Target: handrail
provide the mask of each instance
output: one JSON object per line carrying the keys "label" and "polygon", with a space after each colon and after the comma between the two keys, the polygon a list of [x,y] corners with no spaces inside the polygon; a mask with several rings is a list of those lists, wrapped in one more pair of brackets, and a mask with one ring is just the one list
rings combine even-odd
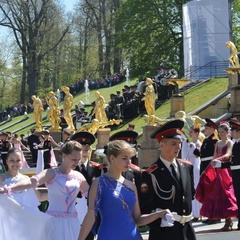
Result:
{"label": "handrail", "polygon": [[[185,76],[186,79],[190,79],[195,75],[202,72],[207,71],[209,70],[210,72],[206,74],[207,73],[203,73],[199,80],[201,79],[212,78],[220,76],[228,75],[223,71],[224,68],[228,68],[229,66],[229,61],[225,60],[227,61],[213,61],[206,64],[202,66],[191,66],[184,70]],[[194,67],[194,71],[193,69]]]}

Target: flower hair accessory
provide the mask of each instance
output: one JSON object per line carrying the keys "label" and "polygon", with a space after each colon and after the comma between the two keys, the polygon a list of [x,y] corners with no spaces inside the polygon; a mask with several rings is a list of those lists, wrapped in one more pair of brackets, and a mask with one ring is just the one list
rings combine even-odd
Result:
{"label": "flower hair accessory", "polygon": [[221,120],[220,125],[225,125],[230,126],[228,122],[226,121],[222,121]]}

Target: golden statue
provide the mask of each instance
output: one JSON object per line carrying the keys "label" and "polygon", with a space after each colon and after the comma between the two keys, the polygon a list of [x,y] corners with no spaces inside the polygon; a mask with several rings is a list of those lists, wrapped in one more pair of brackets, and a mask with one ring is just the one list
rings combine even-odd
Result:
{"label": "golden statue", "polygon": [[228,59],[231,64],[232,68],[238,68],[240,67],[239,64],[239,60],[238,55],[239,53],[236,47],[233,42],[229,41],[227,43],[226,41],[226,46],[228,49],[229,47],[231,51],[231,55],[230,55],[229,59]]}
{"label": "golden statue", "polygon": [[153,80],[152,82],[151,78],[146,78],[146,82],[147,86],[145,91],[144,93],[145,97],[142,98],[142,101],[145,101],[145,108],[147,112],[147,115],[150,116],[154,115],[155,113],[155,91],[153,85],[152,86]]}
{"label": "golden statue", "polygon": [[60,111],[58,105],[58,100],[53,91],[50,91],[47,97],[45,98],[47,103],[49,107],[49,111],[47,119],[53,125],[50,127],[50,131],[57,132],[61,131],[61,127],[59,125],[60,121],[61,123],[60,115]]}
{"label": "golden statue", "polygon": [[31,95],[33,96],[31,97],[33,101],[33,110],[34,108],[33,113],[34,119],[36,123],[37,127],[36,132],[41,132],[42,130],[42,113],[44,110],[42,102],[40,98],[35,95]]}
{"label": "golden statue", "polygon": [[95,113],[95,119],[96,119],[100,122],[107,122],[107,116],[105,110],[105,101],[103,97],[103,95],[102,97],[98,91],[96,91],[95,94],[96,97],[95,102],[95,107],[92,113],[93,116]]}
{"label": "golden statue", "polygon": [[168,119],[161,119],[157,117],[154,115],[149,116],[145,114],[144,116],[143,116],[147,126],[151,126],[162,125],[168,121]]}
{"label": "golden statue", "polygon": [[71,93],[70,92],[69,87],[63,86],[62,85],[61,89],[65,94],[63,106],[64,118],[66,121],[66,122],[68,125],[67,129],[68,129],[72,132],[74,132],[75,128],[73,122],[71,114],[71,109],[73,105],[73,97]]}
{"label": "golden statue", "polygon": [[116,120],[114,119],[104,122],[99,122],[99,120],[98,119],[94,119],[90,122],[92,123],[87,123],[81,126],[77,131],[77,132],[86,131],[92,133],[93,135],[99,130],[97,129],[103,128],[107,126],[116,124],[118,125],[123,121],[120,119]]}
{"label": "golden statue", "polygon": [[188,116],[187,115],[185,111],[179,111],[175,113],[175,118],[180,119],[183,121],[184,121],[184,126],[181,131],[182,131],[188,140],[190,139],[189,131],[191,127],[195,126],[196,127],[200,127],[204,125],[206,123],[205,120],[196,115]]}

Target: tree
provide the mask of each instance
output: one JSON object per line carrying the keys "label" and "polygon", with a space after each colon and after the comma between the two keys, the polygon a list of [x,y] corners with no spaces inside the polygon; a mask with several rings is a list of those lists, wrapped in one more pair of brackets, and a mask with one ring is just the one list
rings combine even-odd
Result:
{"label": "tree", "polygon": [[182,5],[188,1],[184,0],[147,0],[149,1],[141,0],[128,0],[123,3],[119,12],[117,21],[122,23],[123,31],[118,40],[120,47],[126,49],[127,55],[130,61],[131,75],[132,77],[144,75],[149,69],[152,73],[156,73],[156,68],[160,65],[174,66],[178,70],[183,71],[183,41],[182,18]]}
{"label": "tree", "polygon": [[67,26],[62,30],[57,39],[50,42],[48,40],[52,33],[54,33],[55,29],[59,22],[59,16],[60,12],[53,0],[0,0],[0,25],[11,29],[14,35],[17,45],[21,51],[23,71],[22,74],[21,102],[25,102],[26,90],[26,85],[27,83],[29,92],[28,96],[29,100],[32,95],[36,95],[38,91],[42,62],[45,56],[56,48],[69,30],[69,26]]}

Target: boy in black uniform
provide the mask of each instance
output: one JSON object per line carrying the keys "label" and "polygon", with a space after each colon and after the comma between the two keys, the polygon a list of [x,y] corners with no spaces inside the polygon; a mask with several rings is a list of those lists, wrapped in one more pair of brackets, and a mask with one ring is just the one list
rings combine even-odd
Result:
{"label": "boy in black uniform", "polygon": [[32,159],[35,164],[37,163],[38,152],[37,148],[33,148],[40,144],[40,142],[39,138],[35,133],[35,129],[33,128],[29,131],[31,131],[31,135],[30,136],[29,135],[27,139],[28,145],[32,154]]}
{"label": "boy in black uniform", "polygon": [[213,161],[212,165],[216,168],[220,167],[223,168],[230,168],[232,173],[232,177],[234,190],[237,202],[238,208],[238,221],[237,230],[240,230],[240,220],[239,222],[240,214],[240,121],[236,119],[231,119],[233,120],[229,121],[231,129],[231,135],[234,140],[235,138],[235,143],[234,143],[232,151],[232,157],[231,161],[227,162],[222,162],[219,160],[213,160]]}
{"label": "boy in black uniform", "polygon": [[187,161],[177,159],[177,157],[181,148],[181,130],[185,123],[181,120],[174,120],[166,123],[151,134],[151,138],[156,138],[160,147],[160,155],[158,160],[149,167],[146,171],[142,173],[142,183],[141,188],[140,203],[142,214],[149,213],[158,209],[168,209],[172,212],[171,214],[172,218],[167,220],[159,219],[149,224],[150,229],[149,234],[149,240],[160,240],[164,239],[175,240],[195,240],[196,238],[194,230],[191,223],[192,215],[192,202],[195,192],[193,181],[193,166]]}
{"label": "boy in black uniform", "polygon": [[6,164],[6,159],[8,151],[12,146],[12,145],[8,138],[8,133],[4,132],[2,132],[2,139],[1,152],[1,156],[3,163],[6,169],[7,165]]}
{"label": "boy in black uniform", "polygon": [[[95,136],[88,132],[82,131],[83,132],[78,132],[74,134],[71,138],[71,140],[74,140],[82,144],[82,156],[79,167],[78,165],[75,170],[76,170],[82,173],[86,180],[89,185],[90,187],[91,185],[93,180],[101,175],[101,170],[98,168],[99,164],[93,161],[90,161],[92,149],[91,150],[91,146],[95,141]],[[87,240],[92,240],[94,239],[94,235],[91,231],[86,239]],[[77,198],[82,198],[81,193],[79,193]]]}
{"label": "boy in black uniform", "polygon": [[213,121],[207,118],[205,120],[206,122],[204,130],[204,133],[206,137],[203,142],[201,147],[200,151],[197,149],[194,150],[194,154],[197,156],[200,156],[201,160],[200,169],[200,175],[205,170],[213,158],[215,148],[215,144],[219,140],[215,137],[214,132],[218,127]]}

